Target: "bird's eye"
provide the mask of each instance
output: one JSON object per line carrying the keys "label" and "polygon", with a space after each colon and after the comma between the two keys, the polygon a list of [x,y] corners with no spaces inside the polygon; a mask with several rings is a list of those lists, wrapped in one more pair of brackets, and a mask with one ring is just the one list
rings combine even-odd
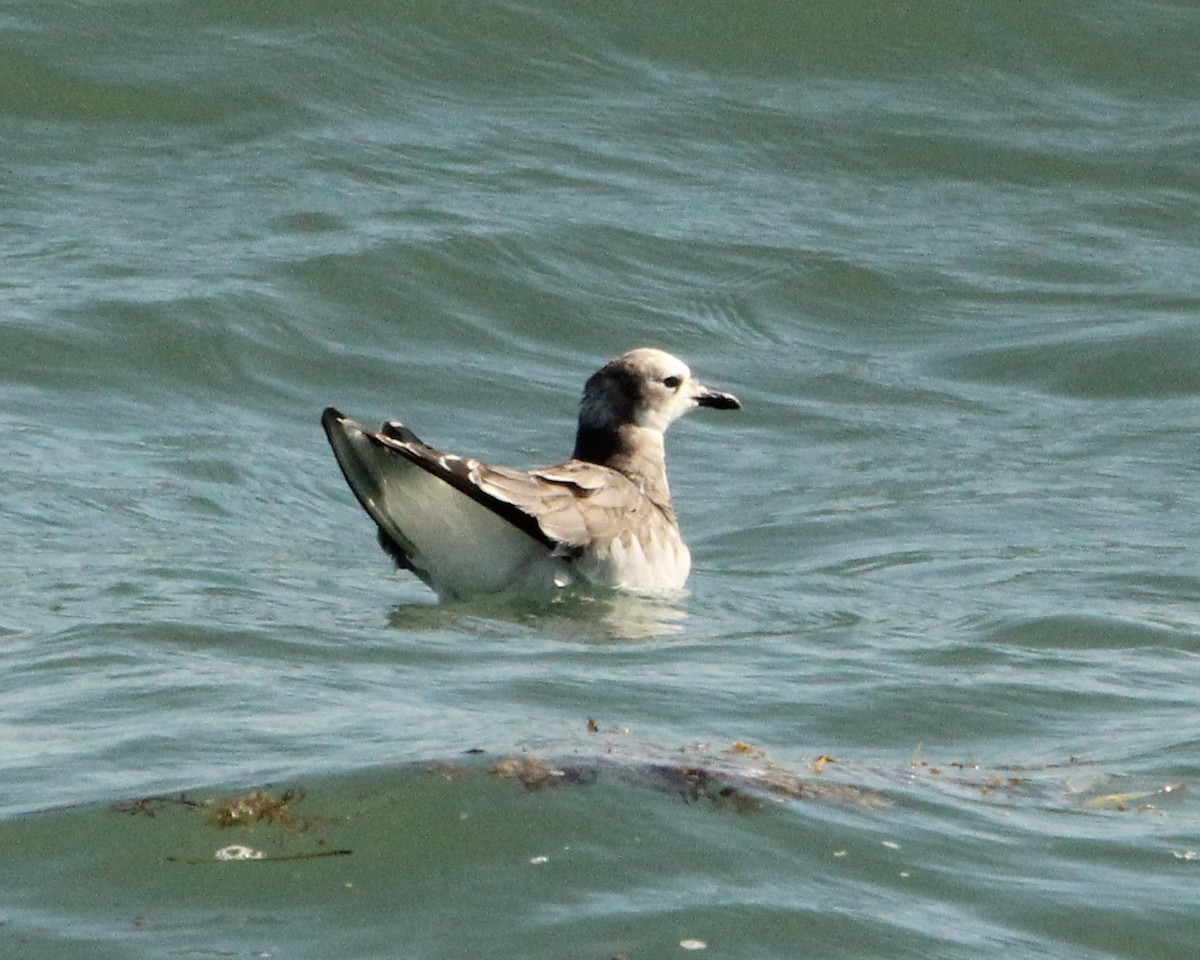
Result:
{"label": "bird's eye", "polygon": [[675,389],[679,387],[682,381],[682,378],[678,376],[673,375],[664,378],[662,382],[665,386],[671,389]]}

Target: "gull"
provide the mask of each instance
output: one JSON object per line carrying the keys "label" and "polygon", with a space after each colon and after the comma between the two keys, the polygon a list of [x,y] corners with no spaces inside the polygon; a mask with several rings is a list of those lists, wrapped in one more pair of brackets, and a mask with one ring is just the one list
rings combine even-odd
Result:
{"label": "gull", "polygon": [[378,527],[378,540],[400,568],[411,571],[446,601],[499,592],[542,593],[580,582],[634,593],[659,593],[681,590],[690,570],[690,552],[683,541],[668,486],[663,433],[673,421],[694,408],[741,409],[736,396],[707,388],[694,379],[686,363],[661,350],[639,347],[607,363],[586,381],[580,405],[576,440],[572,458],[553,466],[525,471],[484,463],[429,447],[399,420],[388,420],[376,433],[330,407],[322,415],[323,428],[351,490]]}

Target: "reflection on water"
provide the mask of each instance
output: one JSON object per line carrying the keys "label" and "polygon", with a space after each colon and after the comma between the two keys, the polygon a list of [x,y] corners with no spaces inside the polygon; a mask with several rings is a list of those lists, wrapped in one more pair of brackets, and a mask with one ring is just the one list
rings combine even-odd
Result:
{"label": "reflection on water", "polygon": [[461,628],[464,621],[479,620],[524,625],[542,635],[584,642],[620,640],[640,640],[679,634],[688,615],[682,603],[687,597],[686,591],[657,595],[642,595],[611,592],[562,591],[549,600],[504,594],[477,597],[443,604],[409,603],[395,607],[389,618],[390,626],[407,630],[448,630]]}

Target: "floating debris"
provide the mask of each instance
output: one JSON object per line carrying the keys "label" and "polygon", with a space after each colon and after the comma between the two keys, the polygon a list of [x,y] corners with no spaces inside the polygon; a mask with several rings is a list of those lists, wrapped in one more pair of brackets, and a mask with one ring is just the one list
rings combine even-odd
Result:
{"label": "floating debris", "polygon": [[265,858],[265,854],[260,850],[256,850],[243,845],[231,845],[220,849],[215,852],[215,859],[222,861],[234,861],[261,860]]}
{"label": "floating debris", "polygon": [[[201,801],[184,794],[174,796],[144,797],[116,804],[109,808],[111,812],[153,818],[169,808],[182,808],[200,815],[210,828],[223,829],[235,827],[273,827],[285,833],[283,838],[272,838],[273,843],[282,840],[293,846],[296,838],[318,824],[330,822],[325,818],[298,816],[292,806],[305,797],[304,790],[290,788],[277,796],[259,789],[220,801]],[[271,862],[345,856],[353,852],[348,849],[330,849],[326,838],[317,838],[314,845],[321,849],[273,854],[267,849],[258,849],[242,844],[233,844],[221,847],[210,857],[166,855],[164,861],[196,865],[223,862]]]}
{"label": "floating debris", "polygon": [[474,767],[465,764],[452,762],[434,761],[423,765],[426,772],[439,774],[445,779],[449,781],[457,780],[474,772]]}
{"label": "floating debris", "polygon": [[1087,801],[1088,806],[1113,806],[1120,811],[1129,810],[1129,804],[1155,797],[1165,796],[1184,791],[1185,783],[1178,783],[1168,784],[1156,790],[1108,794],[1092,798]]}
{"label": "floating debris", "polygon": [[[707,803],[739,813],[754,813],[773,801],[811,799],[874,807],[890,806],[890,801],[877,791],[819,778],[803,779],[781,768],[754,744],[738,739],[724,748],[696,743],[673,749],[624,741],[628,728],[605,728],[605,741],[601,750],[581,748],[583,734],[570,759],[548,758],[524,744],[520,753],[487,760],[485,751],[474,748],[463,752],[471,759],[424,760],[402,766],[453,782],[489,776],[517,781],[526,791],[595,784],[601,777],[674,795],[689,803]],[[345,818],[302,816],[295,808],[306,797],[303,789],[272,790],[259,788],[220,800],[199,800],[187,794],[137,798],[111,806],[111,812],[151,818],[173,809],[196,812],[210,828],[262,830],[257,845],[233,844],[220,847],[215,856],[210,851],[165,856],[164,860],[198,865],[222,862],[273,862],[350,855],[350,849],[332,849],[326,838],[315,836],[316,849],[296,850],[297,840],[320,824],[333,826]],[[818,771],[834,759],[824,754],[818,758]],[[535,865],[549,862],[545,854],[528,859]],[[599,732],[599,723],[589,717],[588,732]]]}
{"label": "floating debris", "polygon": [[1104,771],[1099,761],[1071,756],[1064,761],[1034,764],[1008,765],[988,771],[978,763],[957,761],[934,766],[919,758],[912,762],[912,770],[939,778],[947,787],[960,787],[976,792],[979,797],[995,801],[1022,794],[1031,794],[1050,785],[1056,795],[1083,796],[1076,803],[1089,807],[1099,807],[1123,813],[1133,810],[1144,813],[1166,813],[1154,800],[1166,800],[1187,789],[1184,782],[1170,783],[1154,789],[1099,793],[1101,785],[1125,781],[1127,775]]}
{"label": "floating debris", "polygon": [[109,808],[111,812],[135,816],[140,815],[152,818],[156,816],[157,808],[176,805],[192,808],[201,808],[205,806],[204,802],[191,799],[183,794],[177,796],[159,796],[138,798],[114,804]]}
{"label": "floating debris", "polygon": [[547,786],[554,786],[565,782],[565,773],[546,761],[536,757],[521,756],[504,758],[493,765],[491,769],[492,774],[504,778],[517,780],[527,789],[537,789]]}
{"label": "floating debris", "polygon": [[548,786],[583,785],[595,782],[595,769],[579,765],[559,766],[535,756],[523,755],[501,759],[490,768],[491,774],[504,778],[515,779],[528,790],[536,790]]}
{"label": "floating debris", "polygon": [[[815,799],[875,807],[890,806],[890,801],[877,791],[829,781],[808,781],[784,771],[768,760],[762,767],[748,767],[697,748],[691,748],[696,755],[696,763],[654,762],[634,757],[623,761],[609,759],[611,752],[600,758],[566,764],[547,760],[533,753],[501,758],[488,769],[494,776],[518,780],[528,791],[549,787],[592,785],[602,775],[627,780],[640,780],[661,791],[679,795],[688,803],[703,801],[732,807],[740,813],[759,809],[765,799]],[[754,759],[764,760],[766,755],[755,747]],[[738,749],[737,757],[746,755]]]}
{"label": "floating debris", "polygon": [[265,792],[258,791],[235,797],[216,805],[210,812],[210,818],[215,825],[224,828],[255,825],[266,822],[288,827],[300,827],[301,823],[289,806],[292,801],[303,799],[303,793],[288,789],[277,799]]}
{"label": "floating debris", "polygon": [[716,804],[732,803],[741,813],[759,807],[758,798],[743,794],[736,786],[724,779],[714,771],[704,767],[695,766],[649,765],[645,771],[660,778],[664,787],[682,796],[685,801],[690,803],[705,800]]}
{"label": "floating debris", "polygon": [[[232,845],[215,852],[214,859],[218,861],[240,861],[262,863],[293,861],[333,857],[350,856],[353,851],[345,849],[300,852],[288,854],[269,855],[264,852],[240,845]],[[175,863],[186,863],[193,866],[211,864],[213,860],[204,860],[193,858],[174,856],[166,856],[164,861]]]}
{"label": "floating debris", "polygon": [[255,791],[218,802],[197,800],[186,795],[142,797],[112,805],[109,809],[115,813],[153,818],[165,807],[177,806],[204,811],[213,824],[222,828],[257,825],[265,822],[300,830],[308,829],[312,822],[298,818],[290,805],[304,798],[303,791],[287,790],[277,799],[264,791]]}

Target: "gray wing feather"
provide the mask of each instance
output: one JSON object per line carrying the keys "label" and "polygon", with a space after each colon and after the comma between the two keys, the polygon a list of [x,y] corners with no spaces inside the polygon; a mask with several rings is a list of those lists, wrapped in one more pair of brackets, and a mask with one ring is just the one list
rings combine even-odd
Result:
{"label": "gray wing feather", "polygon": [[476,463],[473,478],[483,491],[517,508],[536,520],[545,536],[569,548],[600,547],[634,529],[651,530],[668,522],[658,509],[628,478],[609,468],[581,461],[568,461],[553,467],[527,472]]}
{"label": "gray wing feather", "polygon": [[603,547],[615,540],[628,538],[635,528],[652,535],[674,535],[674,523],[635,484],[617,470],[575,459],[550,467],[526,472],[445,453],[421,441],[412,431],[397,421],[388,421],[377,434],[368,433],[375,443],[385,446],[448,483],[550,547],[557,555],[572,556],[586,547]]}

